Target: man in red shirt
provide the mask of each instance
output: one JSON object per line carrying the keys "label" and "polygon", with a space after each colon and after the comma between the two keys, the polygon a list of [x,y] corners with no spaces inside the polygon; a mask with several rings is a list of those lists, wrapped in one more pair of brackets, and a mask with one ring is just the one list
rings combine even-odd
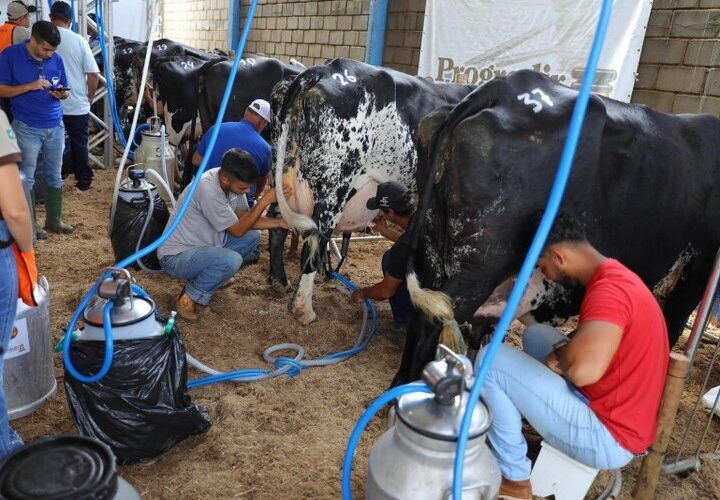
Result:
{"label": "man in red shirt", "polygon": [[620,263],[599,253],[587,240],[581,225],[568,214],[560,214],[557,219],[537,265],[549,279],[565,285],[581,285],[586,289],[579,316],[578,326],[570,338],[548,325],[532,325],[523,334],[523,352],[506,345],[501,346],[490,370],[483,391],[483,397],[494,416],[488,435],[503,475],[499,498],[531,499],[530,474],[531,468],[521,422],[523,416],[549,444],[578,461],[594,468],[611,469],[624,466],[637,454],[644,453],[654,440],[657,412],[662,394],[669,355],[669,346],[664,317],[656,300],[638,276]]}

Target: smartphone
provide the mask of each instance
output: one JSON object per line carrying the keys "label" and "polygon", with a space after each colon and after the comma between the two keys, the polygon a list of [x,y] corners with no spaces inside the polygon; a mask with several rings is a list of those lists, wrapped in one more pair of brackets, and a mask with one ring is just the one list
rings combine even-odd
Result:
{"label": "smartphone", "polygon": [[47,89],[50,91],[54,91],[59,92],[57,91],[64,92],[68,92],[72,89],[66,87],[64,88],[51,88]]}

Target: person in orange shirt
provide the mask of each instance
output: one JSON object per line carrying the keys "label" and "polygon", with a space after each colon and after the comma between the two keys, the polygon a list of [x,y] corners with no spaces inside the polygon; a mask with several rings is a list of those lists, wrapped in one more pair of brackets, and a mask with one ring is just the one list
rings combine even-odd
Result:
{"label": "person in orange shirt", "polygon": [[9,3],[7,7],[7,22],[0,26],[0,51],[4,50],[6,47],[20,43],[30,37],[30,13],[36,12],[36,7],[31,5],[26,5],[22,2],[17,0]]}

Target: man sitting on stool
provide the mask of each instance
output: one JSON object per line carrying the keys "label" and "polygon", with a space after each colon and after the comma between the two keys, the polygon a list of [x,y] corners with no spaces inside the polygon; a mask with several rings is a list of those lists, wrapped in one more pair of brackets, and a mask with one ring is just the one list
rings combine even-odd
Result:
{"label": "man sitting on stool", "polygon": [[[375,219],[374,229],[382,235],[396,243],[383,255],[382,263],[383,280],[369,287],[360,288],[352,294],[351,298],[355,303],[360,304],[366,299],[381,300],[389,299],[394,321],[393,334],[388,336],[395,339],[405,331],[411,315],[412,307],[405,279],[407,262],[410,257],[411,249],[411,232],[407,230],[413,222],[415,210],[412,201],[412,196],[408,188],[399,182],[391,181],[379,185],[376,196],[368,200],[366,205],[369,210],[380,210],[379,215]],[[386,225],[388,221],[402,228],[404,232],[400,233],[391,229]]]}
{"label": "man sitting on stool", "polygon": [[[614,469],[624,466],[637,454],[644,453],[654,441],[657,415],[669,359],[669,346],[665,320],[656,299],[638,276],[616,260],[603,256],[587,241],[582,226],[570,216],[562,214],[557,218],[538,263],[543,273],[550,279],[564,285],[585,287],[585,295],[581,305],[577,328],[570,338],[548,325],[532,325],[523,332],[523,352],[505,344],[501,346],[489,370],[483,390],[483,398],[494,416],[488,435],[503,476],[499,498],[531,499],[530,461],[527,457],[527,444],[522,433],[522,416],[552,446],[579,462],[597,469]],[[484,357],[485,349],[478,354]]]}
{"label": "man sitting on stool", "polygon": [[[282,219],[269,218],[262,216],[265,209],[276,200],[275,190],[267,191],[253,208],[249,209],[245,195],[258,177],[257,168],[251,156],[241,149],[232,149],[223,156],[220,168],[204,172],[188,209],[175,231],[158,249],[157,254],[162,267],[169,275],[190,280],[177,300],[177,312],[180,317],[190,322],[198,320],[197,305],[206,306],[215,292],[236,274],[242,265],[257,262],[259,255],[260,230],[287,226]],[[189,189],[189,185],[180,196],[177,205],[182,205]],[[173,223],[174,215],[169,219],[167,228]],[[292,193],[288,188],[285,194],[290,197]]]}

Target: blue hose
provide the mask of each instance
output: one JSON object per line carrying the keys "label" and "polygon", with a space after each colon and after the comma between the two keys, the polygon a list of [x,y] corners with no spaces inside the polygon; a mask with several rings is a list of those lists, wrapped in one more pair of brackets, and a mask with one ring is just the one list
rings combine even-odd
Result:
{"label": "blue hose", "polygon": [[509,298],[505,309],[476,374],[462,421],[454,463],[453,498],[457,500],[462,499],[463,467],[471,419],[489,369],[503,341],[539,257],[544,246],[560,206],[571,170],[574,157],[581,132],[600,55],[603,47],[612,9],[612,0],[604,0],[587,66],[575,105],[559,166],[546,208]]}
{"label": "blue hose", "polygon": [[[353,348],[331,354],[317,360],[303,360],[301,353],[294,358],[282,357],[275,358],[274,365],[274,370],[266,369],[242,369],[218,374],[193,380],[188,382],[188,388],[195,388],[216,383],[229,381],[252,382],[267,380],[282,375],[293,377],[297,376],[304,369],[326,364],[344,361],[364,350],[373,337],[377,329],[377,311],[370,300],[366,300],[365,304],[371,316],[371,328],[369,333],[357,344]],[[358,288],[344,276],[333,272],[329,276],[337,280],[352,292]],[[270,350],[274,350],[271,346]]]}
{"label": "blue hose", "polygon": [[[183,203],[180,207],[172,224],[156,241],[121,261],[115,267],[124,268],[155,250],[168,239],[175,230],[188,208],[216,143],[220,127],[216,126],[211,134],[207,150],[186,195]],[[68,327],[63,346],[64,351],[63,360],[67,371],[74,377],[81,381],[88,383],[98,381],[109,372],[110,363],[104,363],[102,369],[92,377],[87,377],[79,372],[72,363],[70,355],[70,348],[73,331],[80,315],[96,292],[102,279],[101,277],[91,288],[83,298],[74,314]],[[232,93],[233,83],[236,77],[256,8],[259,0],[252,0],[246,19],[240,41],[238,45],[232,67],[225,90],[216,121],[216,125],[221,124],[223,119]],[[99,23],[99,34],[102,28],[102,2],[96,1],[96,10]],[[107,77],[108,68],[106,63],[105,68],[109,94],[112,101],[114,101],[114,94],[110,92],[112,79]],[[101,39],[101,47],[104,51],[104,39]],[[110,349],[110,358],[112,358],[112,349]],[[105,325],[110,325],[109,318]],[[107,61],[106,53],[103,60]]]}
{"label": "blue hose", "polygon": [[133,144],[135,147],[139,147],[139,143],[137,141],[138,134],[142,132],[142,131],[150,128],[150,124],[148,123],[144,123],[138,126],[137,126],[133,139]]}
{"label": "blue hose", "polygon": [[362,433],[377,412],[395,399],[405,394],[420,392],[429,393],[433,393],[425,383],[417,383],[417,382],[395,387],[383,394],[374,401],[363,414],[355,426],[350,436],[343,461],[342,486],[342,496],[344,500],[351,500],[351,484],[352,464],[356,448]]}

